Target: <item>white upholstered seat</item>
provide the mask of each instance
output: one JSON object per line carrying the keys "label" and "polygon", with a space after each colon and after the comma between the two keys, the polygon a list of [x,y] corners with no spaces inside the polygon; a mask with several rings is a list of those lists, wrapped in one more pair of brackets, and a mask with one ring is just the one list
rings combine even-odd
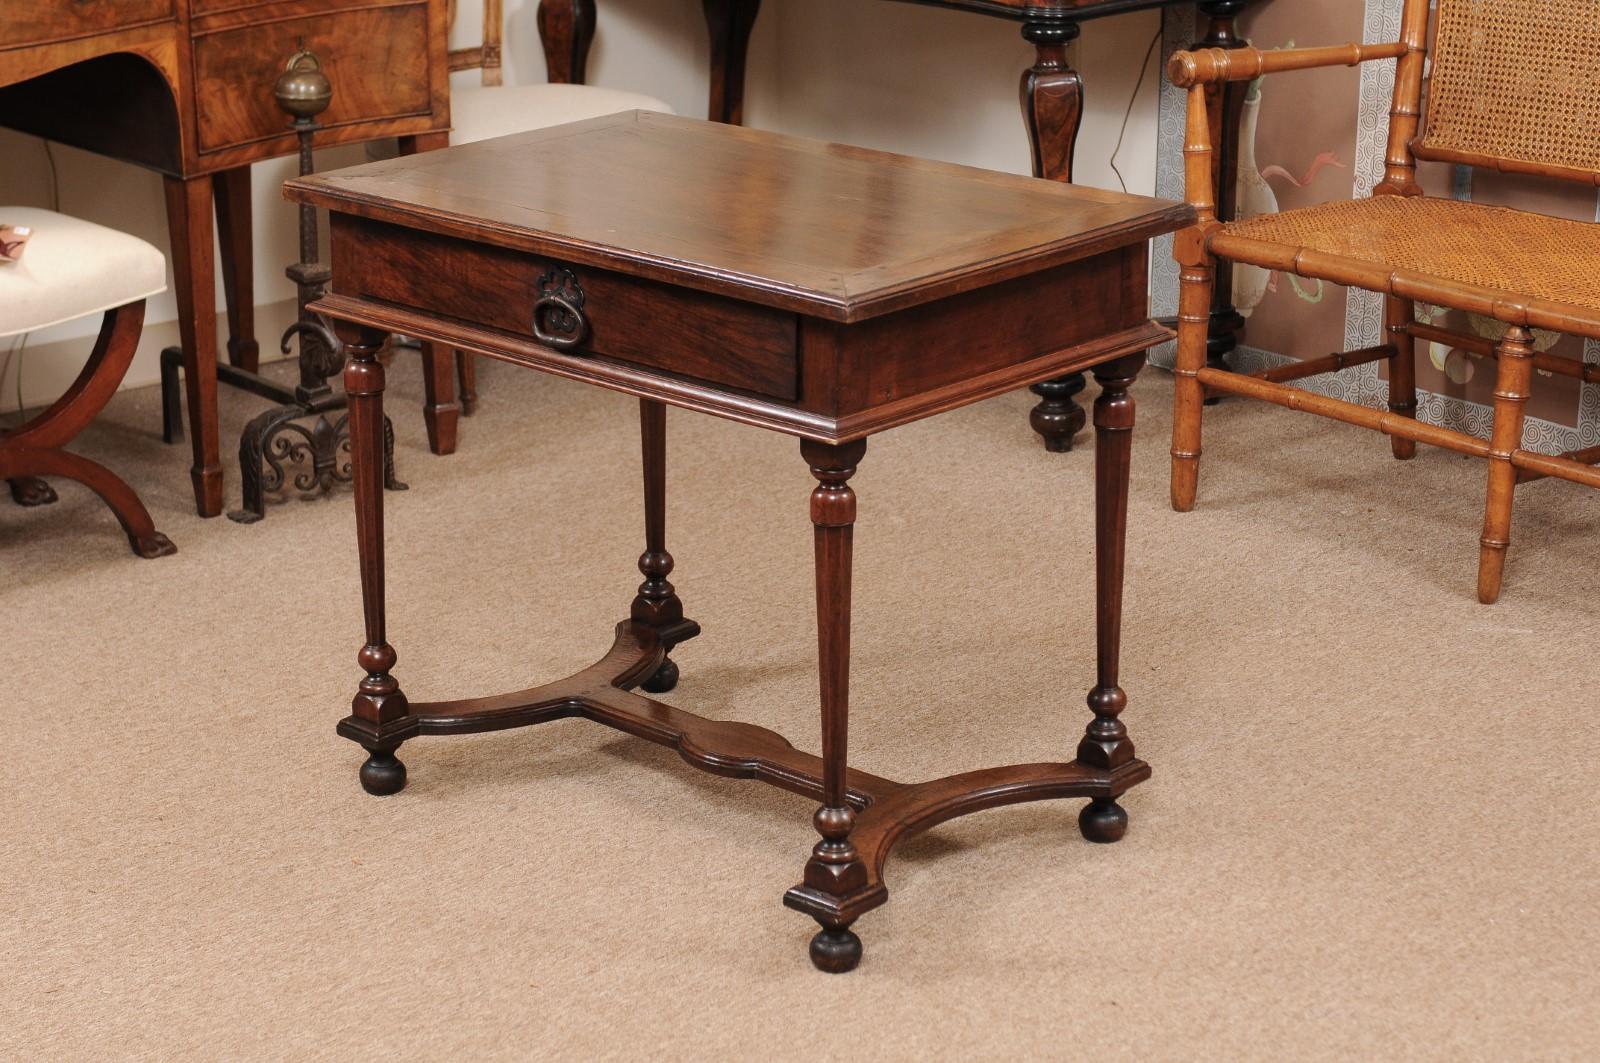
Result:
{"label": "white upholstered seat", "polygon": [[607,115],[635,109],[673,113],[664,102],[642,94],[588,85],[558,84],[529,84],[467,88],[453,91],[451,101],[452,125],[451,144],[459,145]]}
{"label": "white upholstered seat", "polygon": [[35,208],[0,206],[0,222],[34,230],[20,261],[0,263],[0,337],[33,331],[146,299],[166,290],[166,265],[163,253],[143,240],[120,231],[47,210]]}

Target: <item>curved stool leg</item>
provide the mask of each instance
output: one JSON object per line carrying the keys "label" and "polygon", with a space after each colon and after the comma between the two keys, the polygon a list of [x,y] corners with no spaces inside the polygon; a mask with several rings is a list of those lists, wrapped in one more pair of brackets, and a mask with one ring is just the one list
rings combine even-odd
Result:
{"label": "curved stool leg", "polygon": [[53,404],[17,429],[4,435],[4,444],[33,448],[53,448],[63,446],[74,438],[100,413],[115,394],[136,352],[145,313],[145,303],[141,301],[107,311],[93,351],[74,383]]}
{"label": "curved stool leg", "polygon": [[0,445],[0,477],[11,478],[36,475],[63,477],[81,483],[96,493],[109,506],[123,528],[136,555],[146,558],[155,558],[176,553],[176,547],[167,537],[154,529],[150,515],[132,488],[110,471],[88,459],[59,450],[14,446],[8,442]]}

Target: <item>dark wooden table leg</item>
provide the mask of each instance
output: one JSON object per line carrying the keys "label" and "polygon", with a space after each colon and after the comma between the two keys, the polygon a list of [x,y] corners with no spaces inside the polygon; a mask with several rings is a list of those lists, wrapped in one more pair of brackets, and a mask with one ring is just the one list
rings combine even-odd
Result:
{"label": "dark wooden table leg", "polygon": [[749,40],[760,9],[760,0],[703,0],[704,12],[710,34],[711,56],[710,98],[708,116],[711,121],[737,125],[742,124],[744,94]]}
{"label": "dark wooden table leg", "polygon": [[[1096,366],[1094,375],[1102,390],[1093,407],[1096,436],[1096,573],[1097,681],[1087,700],[1094,716],[1077,750],[1078,762],[1109,771],[1134,760],[1134,746],[1120,717],[1128,699],[1118,683],[1128,497],[1135,404],[1128,390],[1144,363],[1143,353]],[[1128,816],[1113,797],[1093,798],[1080,814],[1079,824],[1085,839],[1106,844],[1119,840],[1126,832]]]}
{"label": "dark wooden table leg", "polygon": [[[463,407],[457,398],[457,378],[475,386],[475,375],[465,363],[471,356],[438,348],[429,341],[420,344],[424,381],[424,419],[430,450],[435,455],[453,454],[457,448],[459,420]],[[448,147],[448,133],[434,133],[399,138],[399,149],[402,156]]]}
{"label": "dark wooden table leg", "polygon": [[227,348],[229,364],[253,373],[259,372],[259,347],[254,330],[253,243],[250,167],[246,165],[212,174],[225,300],[229,325]]}
{"label": "dark wooden table leg", "polygon": [[[1046,179],[1071,182],[1075,145],[1082,118],[1083,92],[1081,76],[1067,62],[1067,48],[1081,33],[1078,23],[1066,20],[1027,21],[1022,28],[1023,37],[1036,48],[1036,62],[1022,77],[1021,100],[1031,148],[1034,176]],[[1030,390],[1041,400],[1030,413],[1030,423],[1052,453],[1071,451],[1074,437],[1086,424],[1087,416],[1074,397],[1085,389],[1085,374],[1078,373],[1033,385]]]}
{"label": "dark wooden table leg", "polygon": [[[856,514],[856,496],[848,484],[866,450],[866,440],[836,446],[802,440],[801,450],[819,484],[811,494],[810,507],[814,528],[824,798],[813,819],[820,838],[804,870],[803,885],[839,902],[866,885],[866,868],[850,838],[856,815],[847,800],[847,752],[853,522]],[[861,941],[849,928],[853,919],[816,917],[821,927],[810,943],[810,958],[820,970],[838,974],[855,968],[863,954]]]}
{"label": "dark wooden table leg", "polygon": [[169,177],[164,181],[193,451],[191,475],[198,515],[211,518],[222,513],[223,470],[221,466],[217,404],[217,345],[212,216],[213,202],[211,177],[184,179]]}
{"label": "dark wooden table leg", "polygon": [[361,742],[370,755],[359,771],[360,781],[368,793],[381,796],[399,792],[405,786],[406,770],[394,754],[404,739],[385,733],[385,726],[408,716],[408,702],[391,673],[398,656],[386,639],[384,568],[384,456],[385,436],[383,406],[385,369],[377,357],[388,336],[380,331],[343,324],[339,330],[348,355],[343,379],[348,400],[354,494],[366,641],[357,657],[364,674],[352,703],[352,716],[371,732]]}
{"label": "dark wooden table leg", "polygon": [[571,84],[584,84],[586,80],[586,66],[594,34],[596,13],[594,0],[540,0],[537,11],[537,24],[547,65],[547,80],[552,83]]}
{"label": "dark wooden table leg", "polygon": [[[646,548],[637,565],[644,577],[631,607],[631,618],[659,629],[679,624],[684,617],[682,604],[668,578],[674,567],[674,560],[665,547],[665,442],[666,408],[662,403],[648,399],[640,399],[640,413],[646,537]],[[664,693],[675,688],[679,677],[678,665],[668,657],[641,687],[649,693]]]}
{"label": "dark wooden table leg", "polygon": [[[1218,220],[1225,223],[1236,218],[1237,196],[1238,143],[1247,83],[1229,82],[1211,94],[1211,105],[1217,112],[1211,127],[1221,131],[1213,158],[1213,176]],[[1217,270],[1208,334],[1207,366],[1227,371],[1226,356],[1237,348],[1239,334],[1246,322],[1233,305],[1232,296],[1233,271],[1230,265]],[[1243,46],[1247,43],[1237,32],[1237,17],[1247,5],[1247,0],[1199,0],[1198,8],[1209,20],[1207,34],[1194,46],[1230,49]],[[1218,399],[1214,397],[1205,401],[1213,405]]]}

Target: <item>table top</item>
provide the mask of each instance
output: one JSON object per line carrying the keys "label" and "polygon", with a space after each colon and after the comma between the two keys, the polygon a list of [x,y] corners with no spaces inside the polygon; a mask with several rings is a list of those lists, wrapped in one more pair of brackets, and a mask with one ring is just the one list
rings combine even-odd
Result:
{"label": "table top", "polygon": [[854,322],[1046,269],[1180,228],[1194,217],[1185,205],[648,112],[627,113],[293,180],[285,184],[286,197],[339,212],[645,277],[835,321]]}

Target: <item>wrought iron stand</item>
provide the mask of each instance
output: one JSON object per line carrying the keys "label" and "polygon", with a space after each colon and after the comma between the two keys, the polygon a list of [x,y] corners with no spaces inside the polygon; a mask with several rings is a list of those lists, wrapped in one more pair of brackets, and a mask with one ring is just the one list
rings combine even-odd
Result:
{"label": "wrought iron stand", "polygon": [[[297,287],[298,321],[284,333],[280,349],[287,355],[296,336],[299,341],[299,383],[292,390],[234,365],[218,363],[218,380],[280,403],[251,420],[240,437],[242,508],[227,514],[232,521],[251,524],[265,517],[265,493],[282,489],[289,476],[286,465],[310,466],[293,474],[293,487],[302,492],[331,491],[336,484],[352,481],[348,415],[329,416],[346,408],[346,396],[328,384],[344,364],[344,349],[327,324],[306,308],[322,294],[331,272],[319,262],[316,209],[303,205],[299,209],[300,260],[285,271]],[[314,120],[330,103],[333,91],[315,55],[303,48],[292,58],[273,89],[278,104],[290,116],[299,141],[299,172],[304,177],[314,172],[313,139],[320,127]],[[178,370],[182,363],[182,351],[168,347],[161,355],[163,438],[168,444],[182,439]],[[406,490],[394,473],[392,422],[384,418],[384,487],[389,490]],[[309,427],[300,421],[316,417]]]}

